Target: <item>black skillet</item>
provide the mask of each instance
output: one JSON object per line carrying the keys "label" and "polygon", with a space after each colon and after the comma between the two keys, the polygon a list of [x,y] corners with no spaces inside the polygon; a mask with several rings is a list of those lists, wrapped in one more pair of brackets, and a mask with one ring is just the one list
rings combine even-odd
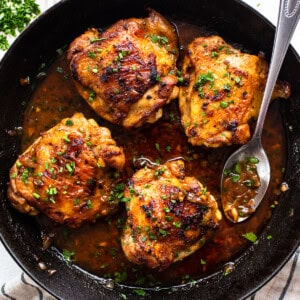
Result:
{"label": "black skillet", "polygon": [[[21,125],[23,114],[33,88],[34,84],[26,87],[20,85],[19,80],[26,76],[35,77],[42,63],[51,61],[56,55],[56,49],[68,44],[72,39],[91,26],[104,27],[122,18],[145,16],[145,5],[148,5],[165,15],[180,20],[184,20],[196,25],[203,25],[222,36],[225,40],[238,43],[256,53],[263,51],[270,57],[274,32],[274,28],[263,18],[248,7],[238,1],[219,1],[215,0],[191,1],[175,0],[153,1],[133,0],[129,1],[113,0],[106,1],[96,0],[64,0],[46,12],[21,35],[7,53],[0,65],[0,226],[1,240],[20,266],[42,286],[58,298],[67,299],[120,299],[122,293],[129,295],[130,299],[137,297],[132,288],[125,286],[116,286],[113,290],[105,288],[105,280],[98,278],[63,260],[54,249],[42,250],[40,233],[33,219],[18,213],[10,207],[6,195],[9,170],[18,155],[20,143],[18,137],[11,137],[7,131]],[[251,246],[235,260],[235,271],[224,277],[222,269],[199,280],[192,284],[155,290],[147,289],[147,295],[152,298],[177,299],[239,299],[249,296],[274,276],[287,261],[299,245],[300,235],[300,123],[300,58],[290,47],[280,76],[290,82],[293,88],[291,99],[282,105],[283,117],[287,140],[285,181],[289,184],[290,189],[280,197],[280,204],[260,235],[258,243]],[[46,263],[49,268],[59,270],[52,276],[38,268],[37,259]],[[272,235],[272,241],[267,240],[266,235]]]}

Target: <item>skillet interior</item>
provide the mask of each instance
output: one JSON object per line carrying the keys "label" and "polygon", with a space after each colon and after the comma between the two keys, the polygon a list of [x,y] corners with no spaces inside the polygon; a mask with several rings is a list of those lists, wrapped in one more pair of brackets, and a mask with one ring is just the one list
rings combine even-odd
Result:
{"label": "skillet interior", "polygon": [[[121,18],[145,15],[144,5],[148,5],[165,15],[210,28],[229,41],[238,43],[256,53],[261,50],[270,56],[274,31],[270,24],[247,7],[236,1],[223,1],[211,0],[186,2],[178,0],[151,1],[134,0],[130,1],[113,0],[107,1],[89,0],[91,1],[67,0],[60,3],[45,13],[24,32],[7,53],[0,66],[0,159],[1,163],[0,178],[0,206],[0,230],[2,239],[19,264],[44,287],[60,298],[114,299],[119,298],[121,293],[132,293],[129,287],[116,287],[113,291],[103,287],[105,281],[89,274],[76,267],[64,262],[53,249],[42,251],[40,234],[32,219],[18,213],[9,206],[6,197],[8,171],[19,153],[19,139],[7,135],[7,130],[22,125],[22,117],[34,85],[23,87],[18,83],[20,78],[29,76],[34,79],[42,63],[51,61],[56,55],[56,50],[67,44],[88,27],[95,26],[104,27]],[[200,299],[237,298],[246,297],[272,277],[284,264],[297,247],[300,239],[300,203],[298,199],[300,195],[300,124],[296,124],[300,114],[300,74],[296,72],[300,67],[300,59],[290,48],[281,74],[283,78],[290,82],[293,88],[292,100],[284,105],[284,116],[288,143],[285,179],[290,187],[289,191],[281,196],[280,205],[274,212],[271,219],[261,235],[258,243],[249,247],[245,253],[235,261],[235,271],[227,276],[223,276],[222,270],[202,279],[196,283],[174,288],[166,288],[162,290],[148,290],[147,293],[160,298],[164,296],[173,299]],[[37,257],[52,269],[58,269],[57,273],[50,277],[47,272],[39,270],[37,263]],[[266,235],[273,235],[273,240],[267,240]]]}

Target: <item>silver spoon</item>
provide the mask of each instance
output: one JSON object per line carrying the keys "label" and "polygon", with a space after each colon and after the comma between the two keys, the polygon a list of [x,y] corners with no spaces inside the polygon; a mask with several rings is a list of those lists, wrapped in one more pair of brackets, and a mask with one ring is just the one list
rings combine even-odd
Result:
{"label": "silver spoon", "polygon": [[[279,13],[276,30],[271,61],[265,89],[258,117],[254,133],[250,141],[235,152],[227,159],[223,169],[221,181],[221,194],[223,210],[227,218],[231,221],[235,223],[241,222],[247,219],[256,209],[262,200],[267,190],[270,179],[270,168],[269,161],[261,142],[261,138],[264,122],[271,97],[280,70],[292,37],[300,16],[300,0],[281,0],[280,3]],[[223,184],[225,177],[226,170],[230,170],[237,162],[242,162],[250,157],[254,157],[258,159],[256,166],[260,182],[256,195],[252,204],[252,212],[237,214],[237,210],[233,211],[234,206],[229,206],[224,196],[224,189]]]}

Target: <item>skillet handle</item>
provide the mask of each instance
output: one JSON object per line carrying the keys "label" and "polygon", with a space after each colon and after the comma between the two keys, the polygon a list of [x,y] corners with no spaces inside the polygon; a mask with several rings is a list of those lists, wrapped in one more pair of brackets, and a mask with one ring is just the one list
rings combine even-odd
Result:
{"label": "skillet handle", "polygon": [[268,77],[262,101],[259,115],[257,121],[255,131],[253,135],[253,139],[260,139],[262,131],[265,118],[271,97],[274,88],[284,59],[290,43],[292,37],[300,17],[300,0],[280,0],[280,4],[279,13],[275,35],[274,43],[273,48],[272,57],[269,70]]}

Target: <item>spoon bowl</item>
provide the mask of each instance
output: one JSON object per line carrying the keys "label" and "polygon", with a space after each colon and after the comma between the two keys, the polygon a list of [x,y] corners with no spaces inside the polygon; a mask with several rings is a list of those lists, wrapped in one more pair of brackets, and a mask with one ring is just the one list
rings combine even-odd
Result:
{"label": "spoon bowl", "polygon": [[[267,190],[270,179],[270,168],[269,161],[261,142],[261,138],[264,122],[273,91],[284,59],[289,46],[290,41],[292,37],[300,16],[300,0],[280,0],[279,16],[276,29],[272,56],[269,71],[261,105],[255,129],[251,140],[240,148],[229,157],[224,165],[221,180],[221,197],[224,214],[228,219],[234,223],[242,222],[252,215],[261,202]],[[255,158],[256,168],[248,165],[248,169],[253,169],[248,172],[247,177],[254,176],[253,178],[248,178],[242,182],[238,182],[242,176],[241,172],[246,170],[241,169],[241,165],[245,165],[245,161],[252,157]],[[228,197],[228,187],[225,188],[227,174],[231,174],[230,180],[241,185],[235,187],[229,186],[235,192]],[[243,183],[250,183],[248,191],[243,188]]]}
{"label": "spoon bowl", "polygon": [[268,158],[266,153],[264,149],[261,144],[261,140],[256,138],[249,141],[249,142],[241,147],[230,156],[227,160],[224,166],[222,174],[221,183],[222,181],[221,188],[222,202],[223,210],[225,215],[231,222],[236,223],[241,222],[247,219],[251,214],[246,213],[239,214],[238,212],[234,214],[232,210],[234,206],[228,204],[224,195],[224,182],[226,175],[226,170],[230,170],[237,162],[243,161],[247,161],[249,157],[253,157],[257,159],[256,167],[260,182],[252,207],[253,213],[261,202],[256,199],[263,199],[268,187],[270,180],[270,166]]}

